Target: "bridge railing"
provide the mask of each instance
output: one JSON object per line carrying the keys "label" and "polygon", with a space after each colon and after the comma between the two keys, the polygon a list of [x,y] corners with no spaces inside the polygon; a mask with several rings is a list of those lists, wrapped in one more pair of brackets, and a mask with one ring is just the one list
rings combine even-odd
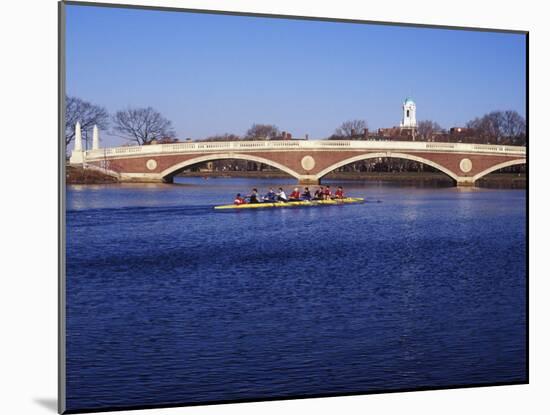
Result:
{"label": "bridge railing", "polygon": [[435,142],[401,141],[378,141],[312,140],[306,141],[298,140],[284,141],[244,141],[222,142],[198,142],[163,144],[140,146],[131,146],[104,148],[86,151],[86,158],[93,159],[146,155],[168,154],[173,153],[228,151],[280,150],[282,149],[295,150],[305,149],[314,150],[343,149],[357,150],[404,151],[434,151],[471,153],[492,153],[512,155],[526,155],[526,147],[514,146]]}

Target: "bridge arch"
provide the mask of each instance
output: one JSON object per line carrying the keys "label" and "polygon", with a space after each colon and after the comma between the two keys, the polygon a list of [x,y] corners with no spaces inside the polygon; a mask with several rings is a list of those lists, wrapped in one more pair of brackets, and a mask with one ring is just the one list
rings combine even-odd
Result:
{"label": "bridge arch", "polygon": [[479,173],[472,178],[474,182],[479,179],[487,175],[488,174],[500,169],[516,165],[526,164],[526,160],[527,159],[523,158],[522,159],[512,160],[501,163],[491,167]]}
{"label": "bridge arch", "polygon": [[223,153],[218,153],[194,158],[181,162],[170,167],[161,172],[160,176],[165,179],[174,175],[185,168],[193,165],[205,162],[212,161],[229,159],[233,159],[249,161],[261,163],[278,169],[299,180],[301,175],[288,167],[274,161],[253,155],[245,154]]}
{"label": "bridge arch", "polygon": [[324,176],[338,168],[348,164],[374,158],[399,158],[419,162],[430,166],[444,173],[456,182],[458,182],[458,176],[450,170],[439,164],[425,158],[405,153],[391,152],[378,152],[376,153],[372,153],[364,154],[348,158],[338,162],[326,168],[317,174],[316,177],[319,181]]}

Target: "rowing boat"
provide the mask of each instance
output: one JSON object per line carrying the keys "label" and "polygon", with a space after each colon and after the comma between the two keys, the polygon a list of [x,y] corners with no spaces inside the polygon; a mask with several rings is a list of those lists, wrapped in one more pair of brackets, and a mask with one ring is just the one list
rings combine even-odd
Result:
{"label": "rowing boat", "polygon": [[236,204],[215,206],[214,209],[254,209],[258,208],[291,207],[304,206],[304,207],[328,205],[337,205],[357,203],[361,203],[365,200],[362,198],[353,198],[347,197],[349,198],[324,200],[300,201],[278,202],[246,203],[248,204],[234,205]]}

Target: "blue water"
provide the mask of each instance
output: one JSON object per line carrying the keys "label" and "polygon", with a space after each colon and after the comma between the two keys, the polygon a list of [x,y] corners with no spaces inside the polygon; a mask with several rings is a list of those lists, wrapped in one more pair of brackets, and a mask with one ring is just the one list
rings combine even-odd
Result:
{"label": "blue water", "polygon": [[235,193],[282,184],[292,187],[293,180],[205,179],[179,179],[176,185],[69,186],[67,198],[67,409],[166,404],[372,391],[522,381],[526,380],[526,300],[525,191],[401,186],[377,183],[345,183],[348,194],[365,197],[371,202],[359,205],[218,212],[211,206],[230,202]]}

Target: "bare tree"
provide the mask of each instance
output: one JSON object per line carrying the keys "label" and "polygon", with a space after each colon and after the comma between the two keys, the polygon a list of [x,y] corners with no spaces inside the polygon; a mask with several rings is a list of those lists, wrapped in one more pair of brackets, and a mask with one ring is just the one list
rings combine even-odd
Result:
{"label": "bare tree", "polygon": [[493,112],[486,114],[480,118],[476,118],[473,120],[467,123],[467,127],[473,129],[476,135],[484,141],[486,142],[497,143],[499,142],[502,136],[502,125],[503,121],[502,117],[502,113],[497,111],[493,111]]}
{"label": "bare tree", "polygon": [[492,143],[508,143],[525,144],[526,124],[524,118],[519,115],[516,111],[493,111],[479,118],[470,121],[465,125],[474,131],[477,141]]}
{"label": "bare tree", "polygon": [[114,126],[114,131],[130,141],[134,141],[141,145],[150,144],[152,140],[164,139],[176,136],[172,126],[171,121],[165,118],[157,111],[150,107],[145,108],[129,108],[125,110],[118,111],[113,118]]}
{"label": "bare tree", "polygon": [[80,122],[82,132],[84,132],[85,139],[87,136],[87,132],[90,131],[95,124],[101,129],[107,129],[109,125],[109,114],[105,108],[88,102],[76,97],[66,96],[65,101],[66,108],[65,121],[65,135],[66,145],[69,145],[75,139],[75,126],[77,122]]}
{"label": "bare tree", "polygon": [[254,123],[247,131],[245,137],[246,140],[250,140],[273,139],[277,138],[280,134],[278,127],[274,125],[266,124],[258,124]]}
{"label": "bare tree", "polygon": [[362,137],[364,133],[364,131],[368,129],[368,123],[364,120],[359,120],[351,120],[344,122],[336,129],[334,133],[329,139],[356,139]]}
{"label": "bare tree", "polygon": [[417,132],[421,139],[426,140],[431,140],[434,134],[442,131],[442,127],[436,122],[429,120],[418,121]]}
{"label": "bare tree", "polygon": [[502,124],[503,135],[511,140],[514,144],[526,144],[526,120],[515,111],[509,110],[503,113],[503,126]]}

